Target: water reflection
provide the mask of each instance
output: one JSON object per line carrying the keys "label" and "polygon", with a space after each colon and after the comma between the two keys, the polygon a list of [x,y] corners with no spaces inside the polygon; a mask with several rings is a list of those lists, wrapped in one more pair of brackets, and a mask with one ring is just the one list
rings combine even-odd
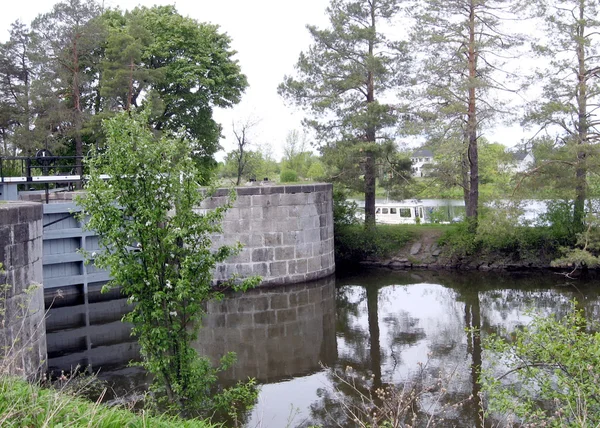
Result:
{"label": "water reflection", "polygon": [[[258,404],[248,419],[248,427],[304,427],[313,425],[353,427],[337,397],[337,389],[349,402],[357,401],[356,395],[328,370],[322,369],[320,362],[340,372],[351,365],[361,380],[358,386],[365,394],[379,386],[394,385],[401,386],[442,377],[449,392],[440,400],[439,389],[425,396],[418,412],[423,419],[439,412],[446,426],[479,427],[478,402],[471,399],[467,405],[456,408],[450,405],[478,394],[479,386],[475,380],[480,367],[493,357],[482,351],[482,339],[492,333],[505,335],[532,319],[525,310],[532,309],[539,313],[567,314],[570,300],[576,298],[588,317],[597,318],[600,314],[597,281],[568,283],[561,275],[509,275],[460,272],[402,272],[383,270],[368,270],[356,275],[308,284],[253,291],[210,304],[196,348],[215,360],[228,350],[238,353],[238,365],[223,376],[229,381],[255,376],[262,385]],[[129,336],[128,327],[119,323],[121,312],[127,309],[121,299],[105,301],[92,296],[91,300],[73,301],[50,311],[48,339],[51,367],[63,368],[74,361],[93,364],[95,369],[102,368],[102,375],[129,388],[148,379],[123,367],[137,354],[137,345]],[[418,363],[426,363],[422,372]],[[472,330],[481,331],[481,337]]]}
{"label": "water reflection", "polygon": [[337,357],[335,330],[335,279],[331,277],[308,284],[292,285],[282,288],[258,289],[228,297],[219,302],[210,302],[198,340],[193,346],[200,354],[208,356],[216,363],[221,356],[227,352],[235,352],[237,356],[237,364],[232,369],[225,372],[223,378],[231,380],[245,379],[252,377],[263,383],[269,383],[313,373],[322,369],[320,363],[332,365]]}

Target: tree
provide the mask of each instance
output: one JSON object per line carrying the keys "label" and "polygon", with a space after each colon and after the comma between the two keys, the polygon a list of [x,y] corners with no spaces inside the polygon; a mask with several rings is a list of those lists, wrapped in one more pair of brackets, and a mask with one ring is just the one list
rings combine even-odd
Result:
{"label": "tree", "polygon": [[[188,142],[178,137],[164,135],[158,140],[148,126],[148,113],[142,115],[122,113],[104,123],[108,144],[106,151],[88,160],[90,176],[86,195],[77,202],[84,208],[81,217],[87,228],[98,233],[102,252],[90,255],[96,265],[110,270],[113,278],[107,287],[119,286],[135,307],[126,317],[133,325],[133,331],[139,340],[144,365],[155,377],[154,390],[165,393],[169,403],[180,413],[199,411],[205,415],[219,407],[223,410],[244,410],[256,397],[251,383],[224,390],[219,396],[211,397],[210,392],[216,379],[216,373],[207,358],[199,356],[189,344],[196,339],[205,303],[208,299],[220,297],[224,288],[244,290],[258,283],[258,277],[237,281],[233,278],[218,290],[212,284],[212,272],[216,264],[237,253],[240,247],[224,246],[211,252],[211,234],[221,232],[220,225],[227,206],[201,214],[197,210],[203,195],[197,181],[202,177],[192,161]],[[230,355],[222,361],[220,371],[232,363]],[[107,174],[110,178],[104,182],[100,174]],[[226,397],[234,397],[238,402],[230,402]]]}
{"label": "tree", "polygon": [[[146,78],[146,74],[130,77],[132,89],[131,104],[152,106],[152,114],[149,120],[157,132],[180,132],[189,141],[198,165],[209,171],[214,167],[214,155],[218,149],[221,128],[212,117],[213,107],[230,107],[238,102],[247,85],[247,81],[234,57],[235,51],[231,50],[229,36],[219,32],[216,25],[201,23],[179,14],[173,6],[156,6],[151,8],[140,7],[125,16],[127,25],[135,28],[138,34],[143,33],[140,63],[135,69],[142,66],[151,76]],[[133,52],[131,58],[135,62],[138,58],[137,53]],[[131,71],[131,62],[126,68]],[[148,42],[143,44],[147,36]]]}
{"label": "tree", "polygon": [[[287,76],[279,87],[279,93],[309,111],[313,117],[304,123],[313,128],[324,149],[324,154],[343,151],[361,169],[364,176],[360,186],[365,195],[365,224],[372,227],[375,222],[376,159],[382,144],[392,143],[391,129],[399,120],[393,105],[379,102],[388,89],[396,88],[403,79],[408,62],[406,43],[390,41],[381,33],[381,26],[395,17],[399,11],[401,2],[397,0],[332,0],[327,10],[331,28],[321,30],[314,26],[307,26],[314,43],[306,53],[301,53],[296,67],[298,78]],[[349,175],[351,179],[356,180],[358,167],[354,167]]]}
{"label": "tree", "polygon": [[45,125],[40,119],[36,125],[45,130],[48,135],[60,130],[71,141],[75,156],[77,156],[76,165],[77,174],[82,174],[81,158],[83,154],[83,127],[94,101],[94,86],[97,82],[98,49],[104,41],[105,35],[103,26],[99,19],[101,11],[100,6],[92,0],[66,0],[54,5],[52,11],[38,16],[32,23],[37,59],[37,76],[44,88],[44,92],[60,102],[63,114],[61,118],[53,118],[49,115]]}
{"label": "tree", "polygon": [[493,97],[491,89],[509,90],[504,82],[511,74],[502,70],[509,50],[520,43],[520,38],[502,31],[503,17],[510,17],[511,0],[424,0],[415,13],[416,22],[413,33],[413,39],[423,54],[422,66],[417,77],[418,84],[422,87],[423,106],[416,109],[432,141],[459,144],[458,150],[451,150],[460,155],[461,179],[469,228],[474,233],[477,227],[480,179],[478,141],[484,131],[484,126],[491,123],[498,114],[503,112],[501,105]]}
{"label": "tree", "polygon": [[34,76],[31,55],[31,33],[25,25],[18,21],[11,25],[10,38],[6,43],[0,45],[0,133],[3,141],[4,153],[9,154],[8,146],[11,146],[13,156],[19,149],[31,153],[33,142],[32,130],[33,126],[31,87]]}
{"label": "tree", "polygon": [[241,175],[239,175],[239,152],[235,151],[228,152],[220,169],[219,175],[222,177],[231,179],[231,183],[237,185],[238,177],[240,184],[242,179],[248,180],[253,179],[257,179],[265,176],[265,165],[267,162],[260,152],[249,150],[244,152],[244,166]]}
{"label": "tree", "polygon": [[258,123],[258,121],[253,119],[248,118],[244,122],[236,124],[232,124],[232,130],[236,140],[237,145],[237,149],[230,153],[236,164],[236,171],[237,175],[236,180],[236,186],[240,185],[242,176],[246,174],[250,168],[250,156],[248,153],[251,143],[250,138],[250,134],[252,130]]}
{"label": "tree", "polygon": [[541,97],[529,106],[529,111],[523,122],[540,125],[542,132],[552,137],[558,147],[562,146],[566,148],[567,156],[560,159],[553,159],[540,166],[542,171],[547,167],[559,163],[569,166],[572,172],[573,181],[569,180],[574,190],[574,214],[573,219],[576,232],[584,231],[585,205],[588,189],[588,174],[596,151],[595,146],[600,136],[597,109],[600,87],[598,80],[598,50],[600,22],[597,18],[599,1],[593,0],[542,1],[536,0],[533,4],[535,14],[540,16],[543,21],[546,39],[534,46],[534,51],[542,57],[548,58],[548,66],[536,73],[535,79],[543,84]]}
{"label": "tree", "polygon": [[306,177],[312,161],[312,154],[308,146],[307,136],[305,133],[301,134],[298,130],[293,130],[288,133],[284,147],[284,154],[282,160],[282,168],[295,171],[298,177]]}

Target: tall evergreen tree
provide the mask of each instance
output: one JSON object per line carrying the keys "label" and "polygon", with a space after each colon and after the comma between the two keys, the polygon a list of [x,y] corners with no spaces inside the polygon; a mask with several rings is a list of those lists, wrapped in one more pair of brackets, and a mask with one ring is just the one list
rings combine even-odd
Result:
{"label": "tall evergreen tree", "polygon": [[[60,119],[51,120],[44,125],[37,123],[49,133],[66,133],[76,156],[83,156],[83,132],[84,122],[91,111],[94,100],[94,85],[98,76],[92,71],[98,62],[97,56],[99,47],[103,44],[105,36],[103,25],[99,19],[101,11],[100,6],[92,0],[66,0],[54,5],[52,11],[38,16],[32,23],[39,67],[38,75],[41,91],[51,94],[63,104],[65,115]],[[76,165],[77,174],[82,174],[81,161],[77,160]]]}
{"label": "tall evergreen tree", "polygon": [[31,34],[26,25],[18,21],[11,25],[10,38],[6,43],[0,44],[0,135],[3,141],[4,152],[8,154],[10,150],[14,156],[20,150],[29,153],[34,145],[32,132],[33,126],[33,120],[31,90],[34,77],[31,55]]}
{"label": "tall evergreen tree", "polygon": [[541,166],[541,171],[547,166],[553,169],[553,164],[557,161],[563,166],[570,165],[572,179],[563,176],[563,182],[569,183],[574,191],[573,229],[578,233],[584,230],[584,212],[588,189],[588,174],[595,159],[596,145],[600,136],[600,117],[597,112],[600,99],[600,62],[598,61],[600,37],[600,20],[598,20],[599,4],[597,0],[537,0],[533,3],[535,15],[540,16],[544,23],[545,38],[534,47],[535,52],[548,59],[548,67],[535,73],[534,79],[542,84],[542,97],[531,104],[524,122],[538,124],[546,134],[553,137],[559,147],[554,152],[563,154]]}
{"label": "tall evergreen tree", "polygon": [[[279,88],[280,94],[306,109],[312,117],[304,123],[313,128],[316,132],[325,154],[344,152],[343,158],[350,163],[348,171],[341,171],[340,177],[349,172],[346,182],[355,184],[365,195],[365,225],[372,226],[375,222],[375,200],[377,161],[383,144],[393,144],[393,136],[390,131],[399,120],[393,105],[381,102],[387,91],[398,86],[405,75],[408,59],[406,43],[389,41],[382,32],[382,27],[396,16],[400,10],[401,0],[332,0],[327,10],[331,28],[319,29],[314,26],[307,26],[314,43],[306,53],[301,53],[296,67],[297,77],[286,76]],[[364,180],[357,181],[359,173],[364,174]]]}
{"label": "tall evergreen tree", "polygon": [[416,79],[423,89],[423,102],[419,110],[430,136],[440,144],[458,142],[461,147],[455,151],[460,156],[458,162],[461,166],[461,185],[464,191],[467,218],[473,232],[477,227],[479,196],[479,176],[478,141],[485,129],[499,113],[503,113],[501,105],[493,97],[493,89],[507,90],[506,81],[509,74],[503,71],[507,55],[507,51],[520,43],[520,38],[503,31],[502,26],[503,18],[511,17],[512,0],[423,0],[415,11],[414,41],[423,54],[422,67]]}

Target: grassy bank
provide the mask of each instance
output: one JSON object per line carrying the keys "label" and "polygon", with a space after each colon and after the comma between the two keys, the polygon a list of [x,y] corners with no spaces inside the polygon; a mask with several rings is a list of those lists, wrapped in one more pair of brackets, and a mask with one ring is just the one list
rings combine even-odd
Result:
{"label": "grassy bank", "polygon": [[335,247],[336,263],[340,264],[349,263],[355,263],[363,260],[385,258],[391,255],[403,247],[409,242],[419,236],[417,226],[399,225],[377,225],[374,231],[365,229],[363,225],[344,225],[336,228],[335,233]]}
{"label": "grassy bank", "polygon": [[104,428],[141,427],[174,428],[178,427],[199,428],[208,428],[218,426],[199,420],[186,420],[164,417],[155,417],[144,414],[135,414],[125,409],[119,408],[111,408],[76,397],[72,395],[52,389],[41,388],[16,378],[2,377],[0,381],[0,427],[100,427]]}

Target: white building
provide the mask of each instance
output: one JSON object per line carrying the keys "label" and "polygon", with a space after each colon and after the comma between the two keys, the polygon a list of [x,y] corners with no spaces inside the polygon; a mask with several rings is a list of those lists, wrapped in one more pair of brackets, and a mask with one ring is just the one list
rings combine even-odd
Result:
{"label": "white building", "polygon": [[534,164],[534,159],[533,154],[529,151],[519,151],[517,152],[512,152],[512,164],[510,167],[510,172],[517,173],[521,173],[526,171],[530,169]]}
{"label": "white building", "polygon": [[429,175],[429,174],[434,163],[433,154],[431,150],[425,149],[421,149],[416,151],[412,154],[410,158],[412,163],[412,177],[423,177]]}

